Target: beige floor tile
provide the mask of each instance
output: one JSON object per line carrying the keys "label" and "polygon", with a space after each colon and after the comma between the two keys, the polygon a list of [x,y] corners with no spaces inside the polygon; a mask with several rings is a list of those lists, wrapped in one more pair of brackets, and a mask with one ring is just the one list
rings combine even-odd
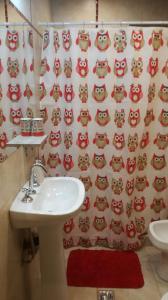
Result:
{"label": "beige floor tile", "polygon": [[68,287],[69,299],[70,300],[96,300],[97,298],[97,292],[96,288],[82,288],[78,287],[80,288],[74,287]]}
{"label": "beige floor tile", "polygon": [[164,282],[160,282],[158,285],[159,292],[161,297],[160,296],[160,300],[162,296],[166,293],[168,293],[168,283]]}
{"label": "beige floor tile", "polygon": [[115,290],[115,300],[127,300],[125,299],[132,300],[149,300],[147,299],[156,300],[160,300],[160,298],[159,294],[156,294],[152,293],[152,294],[142,290],[141,292],[138,288],[138,290],[134,290],[128,289],[129,290],[123,289],[118,289],[120,290]]}
{"label": "beige floor tile", "polygon": [[156,261],[152,262],[154,263],[150,262],[153,274],[154,274],[155,281],[157,286],[158,286],[158,289],[160,293],[160,296],[163,296],[167,291],[168,293],[168,282],[166,282],[159,277],[156,270],[157,264],[158,262]]}
{"label": "beige floor tile", "polygon": [[157,260],[158,258],[158,256],[161,252],[161,251],[151,245],[152,246],[146,246],[144,249],[144,250],[146,254],[148,259],[156,260],[155,259]]}
{"label": "beige floor tile", "polygon": [[145,260],[145,263],[148,259],[148,255],[147,255],[145,247],[141,249],[136,252],[138,256],[141,263],[142,264]]}

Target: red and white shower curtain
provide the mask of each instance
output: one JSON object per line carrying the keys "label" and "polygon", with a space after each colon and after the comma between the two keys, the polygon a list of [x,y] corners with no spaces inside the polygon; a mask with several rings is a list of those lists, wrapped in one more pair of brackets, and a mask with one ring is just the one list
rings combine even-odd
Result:
{"label": "red and white shower curtain", "polygon": [[141,28],[137,27],[103,28],[94,29],[88,28],[65,28],[61,30],[50,29],[45,31],[43,38],[43,47],[41,63],[41,77],[39,87],[39,91],[41,103],[41,116],[43,117],[45,130],[48,135],[48,140],[43,150],[42,156],[51,176],[64,175],[78,177],[83,181],[86,191],[86,197],[80,213],[66,222],[64,226],[64,247],[66,248],[78,245],[83,247],[98,246],[121,249],[135,249],[140,248],[150,221],[167,217],[168,177],[167,166],[168,160],[168,28]]}
{"label": "red and white shower curtain", "polygon": [[35,87],[34,80],[33,51],[33,32],[30,30],[17,30],[8,28],[10,29],[0,29],[0,163],[4,161],[13,149],[6,147],[7,142],[11,140],[15,136],[20,133],[20,117],[32,117],[35,104],[34,91]]}

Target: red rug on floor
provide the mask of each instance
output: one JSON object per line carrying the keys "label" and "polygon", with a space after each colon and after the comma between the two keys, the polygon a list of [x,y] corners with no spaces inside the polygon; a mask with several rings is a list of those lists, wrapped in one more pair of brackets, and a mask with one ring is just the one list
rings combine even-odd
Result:
{"label": "red rug on floor", "polygon": [[138,256],[135,252],[130,251],[96,250],[73,250],[70,254],[68,261],[67,270],[67,280],[69,286],[87,287],[106,288],[139,288],[144,285],[144,281]]}

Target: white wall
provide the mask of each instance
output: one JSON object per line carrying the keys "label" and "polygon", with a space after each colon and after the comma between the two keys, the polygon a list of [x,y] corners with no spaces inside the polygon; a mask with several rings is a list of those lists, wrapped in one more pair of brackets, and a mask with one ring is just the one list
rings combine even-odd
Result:
{"label": "white wall", "polygon": [[[43,21],[51,21],[51,17],[50,0],[11,0],[11,1],[16,7],[24,16],[35,24],[42,20]],[[9,22],[24,22],[23,18],[19,15],[17,11],[8,4],[8,12]],[[3,0],[0,0],[0,22],[5,22],[4,2]]]}
{"label": "white wall", "polygon": [[50,0],[10,0],[21,13],[34,24],[36,24],[41,20],[46,21],[50,21],[51,17],[50,2]]}
{"label": "white wall", "polygon": [[46,21],[46,22],[51,20],[51,15],[50,0],[31,0],[31,3],[32,19],[33,24],[34,22],[38,23],[40,21]]}
{"label": "white wall", "polygon": [[[24,15],[31,20],[36,27],[39,21],[47,21],[45,22],[54,21],[64,21],[95,20],[95,0],[37,0],[11,0]],[[168,1],[164,0],[138,0],[140,1],[132,0],[99,0],[99,20],[106,20],[104,21],[113,20],[168,20]],[[8,9],[9,17],[9,21],[14,22],[16,21],[21,22],[24,20],[20,17],[14,9],[9,6]],[[0,0],[0,22],[5,21],[4,9],[4,5],[3,0]]]}
{"label": "white wall", "polygon": [[[8,5],[8,14],[9,22],[23,22],[23,20],[18,14],[12,7]],[[0,22],[5,22],[5,18],[4,3],[2,0],[0,0]]]}
{"label": "white wall", "polygon": [[95,0],[83,0],[85,1],[77,0],[70,0],[72,1],[66,0],[51,0],[52,20],[52,21],[56,22],[58,21],[62,21],[66,20],[67,21],[94,20],[95,18]]}
{"label": "white wall", "polygon": [[15,6],[17,8],[30,20],[31,20],[31,0],[11,0],[11,1]]}
{"label": "white wall", "polygon": [[[37,0],[11,0],[18,9],[37,26],[38,22],[41,21],[47,22],[52,21],[74,21],[91,20],[95,20],[95,0]],[[168,1],[162,0],[142,0],[138,1],[134,0],[99,0],[99,20],[106,20],[104,21],[113,20],[168,20]],[[9,21],[22,21],[22,19],[9,5]],[[4,5],[2,0],[0,0],[0,22],[3,22],[5,20],[4,11]]]}
{"label": "white wall", "polygon": [[[111,0],[99,0],[99,20],[152,20],[168,20],[168,1],[164,0]],[[95,20],[95,0],[83,0],[85,1],[77,0],[51,0],[52,16],[53,21],[61,21],[69,20],[73,21],[82,20]]]}
{"label": "white wall", "polygon": [[168,1],[162,0],[138,0],[140,1],[132,0],[100,0],[100,19],[111,20],[168,20]]}

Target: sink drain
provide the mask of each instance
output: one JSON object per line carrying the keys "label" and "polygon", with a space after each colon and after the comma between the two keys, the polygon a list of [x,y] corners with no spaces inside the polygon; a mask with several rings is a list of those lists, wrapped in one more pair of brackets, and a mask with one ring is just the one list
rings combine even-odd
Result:
{"label": "sink drain", "polygon": [[97,300],[113,300],[115,299],[114,292],[113,290],[98,290],[97,296]]}

